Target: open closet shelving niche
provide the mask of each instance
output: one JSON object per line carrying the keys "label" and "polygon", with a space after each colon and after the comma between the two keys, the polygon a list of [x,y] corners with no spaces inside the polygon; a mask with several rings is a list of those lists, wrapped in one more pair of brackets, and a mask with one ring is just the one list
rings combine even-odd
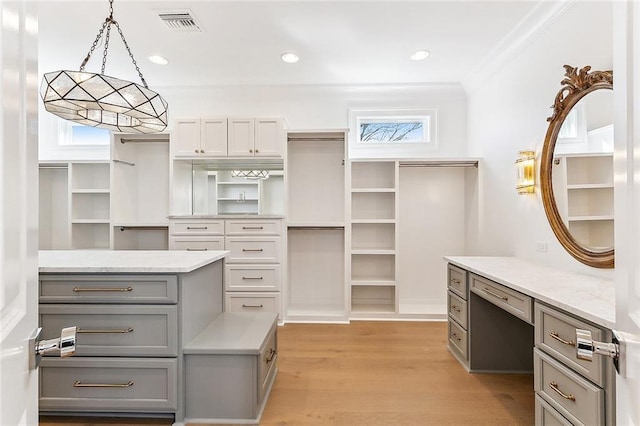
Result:
{"label": "open closet shelving niche", "polygon": [[39,169],[40,249],[114,249],[118,250],[135,249],[162,250],[167,249],[168,241],[169,181],[168,158],[169,152],[168,135],[134,135],[112,134],[111,160],[82,161],[78,160],[49,162],[41,162]]}
{"label": "open closet shelving niche", "polygon": [[287,255],[286,322],[320,321],[331,322],[346,322],[348,318],[345,251],[345,217],[346,159],[345,130],[330,131],[289,131],[287,137],[286,173],[287,203]]}

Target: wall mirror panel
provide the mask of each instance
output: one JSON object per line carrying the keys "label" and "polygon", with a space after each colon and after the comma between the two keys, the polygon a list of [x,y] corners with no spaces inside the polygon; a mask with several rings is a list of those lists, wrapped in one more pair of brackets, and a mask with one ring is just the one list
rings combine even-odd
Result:
{"label": "wall mirror panel", "polygon": [[545,212],[554,233],[565,249],[577,260],[592,267],[609,268],[614,267],[613,162],[613,71],[591,71],[589,66],[580,69],[565,65],[565,77],[561,83],[562,87],[556,96],[543,148],[540,166],[540,181]]}

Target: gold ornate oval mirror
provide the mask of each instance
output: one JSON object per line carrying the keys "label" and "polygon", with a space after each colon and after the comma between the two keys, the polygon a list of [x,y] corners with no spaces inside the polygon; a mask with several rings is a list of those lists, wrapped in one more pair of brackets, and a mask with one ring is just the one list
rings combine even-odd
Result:
{"label": "gold ornate oval mirror", "polygon": [[561,83],[562,87],[555,98],[552,116],[547,119],[549,123],[542,152],[540,166],[540,177],[543,205],[552,230],[562,245],[575,259],[589,266],[600,268],[614,268],[613,214],[613,71],[591,71],[589,66],[580,69],[565,65],[565,77]]}

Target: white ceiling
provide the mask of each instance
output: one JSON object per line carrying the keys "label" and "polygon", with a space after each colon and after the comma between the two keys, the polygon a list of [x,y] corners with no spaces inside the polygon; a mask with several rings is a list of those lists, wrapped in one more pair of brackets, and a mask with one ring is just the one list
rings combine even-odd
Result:
{"label": "white ceiling", "polygon": [[[187,0],[163,1],[114,0],[114,17],[119,23],[150,88],[168,86],[264,85],[418,83],[460,82],[479,64],[496,54],[496,48],[539,5],[539,1],[374,1],[202,1]],[[41,73],[63,69],[78,70],[108,13],[108,0],[59,1],[44,0],[39,2],[39,64]],[[114,27],[110,38],[106,74],[140,82]],[[169,31],[157,15],[158,11],[189,9],[204,28],[203,33]],[[88,71],[100,72],[102,49],[98,48],[87,66]],[[432,55],[423,62],[412,62],[409,57],[416,49],[429,49]],[[301,58],[297,64],[284,64],[279,56],[286,51],[296,52]],[[147,56],[159,53],[169,59],[169,65],[161,66],[149,62]]]}

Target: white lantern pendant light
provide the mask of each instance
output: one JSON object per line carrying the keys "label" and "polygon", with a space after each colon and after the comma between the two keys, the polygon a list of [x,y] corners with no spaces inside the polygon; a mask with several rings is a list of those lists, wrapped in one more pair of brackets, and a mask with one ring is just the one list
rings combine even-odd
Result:
{"label": "white lantern pendant light", "polygon": [[[63,70],[45,73],[41,84],[40,93],[46,110],[64,119],[88,126],[104,128],[114,131],[130,133],[154,133],[163,131],[167,127],[168,119],[167,110],[169,105],[159,94],[149,89],[128,45],[118,22],[113,19],[113,0],[109,0],[110,6],[110,14],[102,25],[94,42],[78,71]],[[143,85],[104,75],[106,64],[110,32],[112,23],[116,27]],[[97,74],[84,71],[86,65],[104,33],[105,37],[101,73]]]}

